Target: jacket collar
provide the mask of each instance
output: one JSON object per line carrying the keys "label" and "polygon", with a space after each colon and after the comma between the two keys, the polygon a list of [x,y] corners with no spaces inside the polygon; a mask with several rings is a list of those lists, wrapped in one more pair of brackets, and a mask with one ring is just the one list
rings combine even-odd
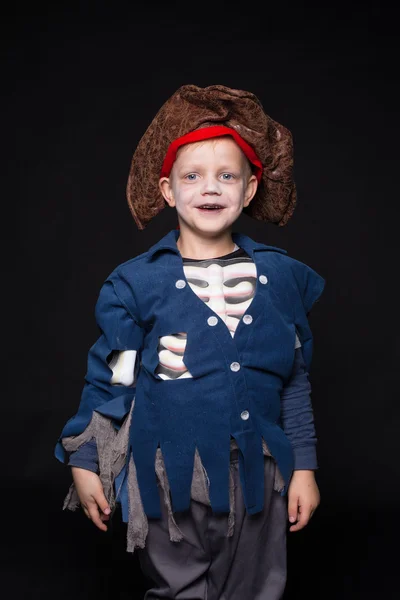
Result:
{"label": "jacket collar", "polygon": [[[232,239],[237,245],[245,250],[247,254],[251,255],[256,251],[274,251],[287,254],[286,250],[273,246],[263,244],[255,241],[249,237],[241,233],[233,232],[232,235]],[[148,250],[147,254],[151,258],[158,252],[172,251],[176,254],[180,254],[177,245],[177,241],[180,233],[178,229],[172,230]]]}

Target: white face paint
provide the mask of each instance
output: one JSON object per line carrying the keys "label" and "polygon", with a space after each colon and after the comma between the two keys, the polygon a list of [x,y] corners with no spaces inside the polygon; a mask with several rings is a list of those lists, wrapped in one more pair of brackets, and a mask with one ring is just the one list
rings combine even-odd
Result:
{"label": "white face paint", "polygon": [[249,204],[257,189],[257,179],[251,172],[247,158],[233,139],[228,136],[185,145],[179,149],[169,178],[161,185],[164,196],[169,205],[176,208],[180,227],[180,235],[184,237],[188,231],[199,236],[219,236],[230,230],[231,226],[239,217],[244,207]]}

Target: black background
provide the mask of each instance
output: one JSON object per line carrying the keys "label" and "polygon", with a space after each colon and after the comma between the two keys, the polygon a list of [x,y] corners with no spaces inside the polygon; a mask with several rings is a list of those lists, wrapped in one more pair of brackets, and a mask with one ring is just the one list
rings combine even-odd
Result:
{"label": "black background", "polygon": [[70,482],[70,472],[53,457],[54,444],[66,420],[77,410],[86,367],[87,351],[98,335],[93,309],[101,284],[116,265],[144,251],[177,224],[173,209],[165,208],[144,231],[139,231],[130,215],[124,195],[132,152],[157,110],[179,86],[188,83],[204,86],[218,83],[255,92],[270,115],[293,132],[298,205],[286,228],[258,222],[241,215],[236,228],[259,241],[285,248],[290,255],[310,265],[326,279],[326,290],[309,317],[316,341],[310,376],[319,447],[321,505],[306,530],[289,535],[289,575],[285,600],[300,597],[311,599],[397,598],[399,483],[398,337],[398,248],[397,217],[399,164],[397,30],[395,15],[383,4],[337,4],[294,7],[272,3],[169,3],[75,2],[9,7],[2,20],[3,69],[2,147],[5,182],[1,188],[5,247],[3,254],[3,380],[7,383],[2,405],[4,431],[2,584],[8,598],[141,599],[145,586],[135,558],[125,552],[125,529],[116,518],[107,534],[98,531],[82,514],[60,510]]}

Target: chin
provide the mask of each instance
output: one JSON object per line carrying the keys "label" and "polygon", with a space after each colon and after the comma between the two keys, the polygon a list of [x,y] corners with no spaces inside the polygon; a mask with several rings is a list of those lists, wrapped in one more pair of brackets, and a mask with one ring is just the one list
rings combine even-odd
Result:
{"label": "chin", "polygon": [[230,224],[218,225],[214,224],[216,225],[209,223],[211,224],[203,224],[195,226],[195,229],[200,232],[217,234],[222,233],[229,229],[231,225]]}
{"label": "chin", "polygon": [[210,219],[191,219],[186,220],[182,219],[180,223],[180,227],[189,229],[199,234],[211,234],[215,235],[224,233],[226,230],[230,229],[236,219],[227,219],[223,220],[220,218],[214,221]]}

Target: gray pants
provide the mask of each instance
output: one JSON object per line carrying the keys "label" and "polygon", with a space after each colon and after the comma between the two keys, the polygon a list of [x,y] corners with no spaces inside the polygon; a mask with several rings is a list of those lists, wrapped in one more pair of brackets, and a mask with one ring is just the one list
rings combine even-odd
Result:
{"label": "gray pants", "polygon": [[210,507],[192,500],[189,512],[176,515],[176,521],[184,536],[181,542],[170,542],[167,522],[167,515],[162,501],[163,516],[161,520],[149,519],[149,530],[145,549],[137,550],[143,574],[153,582],[153,587],[146,592],[144,600],[152,600],[162,598],[170,600],[277,600],[282,597],[286,582],[286,553],[287,499],[274,490],[275,462],[270,457],[264,457],[265,486],[264,507],[263,512],[250,516],[246,513],[242,497],[237,459],[232,460],[235,489],[235,523],[233,536],[227,537],[227,515],[213,515]]}

